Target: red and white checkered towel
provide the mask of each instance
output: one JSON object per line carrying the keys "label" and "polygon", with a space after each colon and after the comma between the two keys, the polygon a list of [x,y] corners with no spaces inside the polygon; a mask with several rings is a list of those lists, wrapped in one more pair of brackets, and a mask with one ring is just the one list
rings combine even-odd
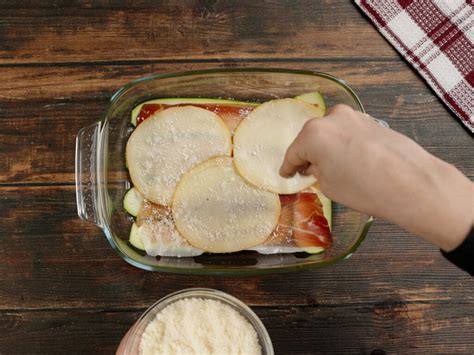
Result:
{"label": "red and white checkered towel", "polygon": [[382,34],[417,70],[452,111],[457,115],[470,131],[474,133],[474,16],[472,0],[354,0],[357,4],[371,19]]}

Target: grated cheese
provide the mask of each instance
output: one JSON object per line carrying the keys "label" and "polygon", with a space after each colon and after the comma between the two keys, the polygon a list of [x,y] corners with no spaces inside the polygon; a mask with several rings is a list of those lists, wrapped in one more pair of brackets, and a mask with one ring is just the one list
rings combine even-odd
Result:
{"label": "grated cheese", "polygon": [[182,236],[193,246],[211,252],[230,252],[237,251],[252,247],[265,241],[277,224],[281,208],[278,195],[257,188],[245,182],[237,173],[233,164],[232,158],[226,157],[212,158],[184,174],[179,184],[174,196],[172,208],[173,216],[176,227]]}
{"label": "grated cheese", "polygon": [[170,207],[155,205],[145,200],[144,199],[137,215],[137,222],[139,235],[146,251],[148,255],[155,256],[166,256],[183,257],[196,256],[202,254],[203,250],[192,247],[178,232],[173,221]]}
{"label": "grated cheese", "polygon": [[262,354],[255,329],[241,314],[230,306],[219,301],[199,298],[185,298],[172,303],[159,312],[146,328],[141,338],[139,351],[141,355],[158,354],[175,354],[190,355],[194,354],[205,355],[216,355],[227,354],[244,355]]}
{"label": "grated cheese", "polygon": [[201,108],[190,106],[168,108],[147,119],[136,128],[128,140],[126,150],[126,158],[131,179],[138,191],[151,202],[162,205],[169,206],[176,186],[184,173],[201,162],[215,156],[230,155],[232,150],[231,135],[221,118],[216,114]]}
{"label": "grated cheese", "polygon": [[284,178],[279,175],[279,170],[287,150],[307,121],[314,117],[318,117],[321,113],[314,106],[295,99],[280,99],[263,103],[250,113],[246,119],[242,121],[236,129],[234,135],[234,161],[237,168],[242,177],[255,186],[280,194],[291,194],[299,192],[315,183],[316,179],[312,176],[305,176],[298,174],[290,178]]}

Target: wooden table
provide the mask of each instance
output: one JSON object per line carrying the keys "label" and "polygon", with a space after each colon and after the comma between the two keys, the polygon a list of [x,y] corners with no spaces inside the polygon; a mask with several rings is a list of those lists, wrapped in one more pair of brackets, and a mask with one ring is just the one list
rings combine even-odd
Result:
{"label": "wooden table", "polygon": [[349,260],[327,268],[290,274],[243,278],[191,276],[146,272],[128,265],[115,254],[98,228],[79,219],[76,214],[74,166],[75,136],[78,130],[100,118],[111,96],[118,88],[132,79],[158,73],[215,67],[276,67],[324,71],[344,78],[359,94],[369,113],[388,121],[391,127],[411,137],[437,156],[454,164],[470,177],[474,177],[473,141],[470,136],[421,79],[395,52],[349,0],[301,1],[127,1],[58,1],[0,1],[0,116],[1,120],[0,199],[1,222],[0,231],[0,353],[32,352],[39,353],[112,353],[125,332],[145,309],[162,296],[183,288],[199,286],[219,289],[233,294],[251,306],[267,326],[277,354],[331,352],[338,353],[429,352],[474,353],[474,280],[443,259],[437,249],[389,223],[377,220],[359,251]]}

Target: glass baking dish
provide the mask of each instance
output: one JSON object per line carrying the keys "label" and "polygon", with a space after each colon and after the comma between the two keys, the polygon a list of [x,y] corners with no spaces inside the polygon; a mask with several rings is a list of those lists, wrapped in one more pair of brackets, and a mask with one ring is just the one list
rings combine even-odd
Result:
{"label": "glass baking dish", "polygon": [[262,102],[278,98],[294,97],[304,93],[319,91],[324,97],[328,107],[341,103],[348,105],[357,110],[365,113],[363,106],[355,93],[344,81],[328,74],[309,71],[278,69],[247,68],[243,69],[214,69],[163,74],[136,80],[119,89],[113,96],[103,118],[78,132],[76,144],[76,190],[78,214],[82,219],[92,222],[102,229],[113,249],[127,262],[144,270],[195,274],[240,275],[299,270],[304,268],[325,266],[350,256],[358,247],[365,237],[372,222],[372,218],[333,202],[333,218],[332,225],[333,245],[323,253],[317,254],[300,253],[265,255],[250,251],[227,254],[204,254],[194,258],[151,257],[131,246],[128,241],[132,220],[123,208],[123,197],[131,185],[125,162],[125,145],[133,129],[130,123],[131,110],[137,105],[151,99],[173,97],[189,97],[232,98],[237,100]]}

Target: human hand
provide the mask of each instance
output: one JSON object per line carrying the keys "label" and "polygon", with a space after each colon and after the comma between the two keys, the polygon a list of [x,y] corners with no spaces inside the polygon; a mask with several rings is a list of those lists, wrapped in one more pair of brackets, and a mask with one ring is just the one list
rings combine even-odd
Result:
{"label": "human hand", "polygon": [[454,167],[442,161],[430,154],[409,138],[376,123],[364,114],[344,105],[337,105],[329,111],[325,117],[313,119],[307,122],[288,150],[279,173],[287,178],[298,171],[314,175],[318,180],[323,193],[333,200],[362,212],[389,220],[449,251],[460,244],[474,223],[474,185]]}

